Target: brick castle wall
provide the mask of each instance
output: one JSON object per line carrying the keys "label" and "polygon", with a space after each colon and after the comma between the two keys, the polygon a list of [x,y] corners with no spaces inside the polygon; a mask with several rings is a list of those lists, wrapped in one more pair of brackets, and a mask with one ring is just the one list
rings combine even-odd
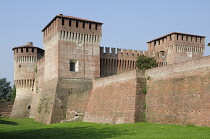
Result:
{"label": "brick castle wall", "polygon": [[158,123],[177,124],[183,124],[181,125],[191,124],[199,126],[210,126],[209,118],[210,114],[209,110],[210,102],[209,104],[210,92],[209,94],[210,87],[209,83],[210,79],[209,75],[210,73],[210,56],[201,58],[187,61],[176,64],[170,65],[164,67],[152,69],[146,71],[146,77],[152,78],[147,82],[148,92],[146,96],[146,118],[148,122]]}
{"label": "brick castle wall", "polygon": [[[144,79],[142,79],[142,74],[138,76],[140,77],[138,81],[140,84],[139,83],[137,87],[137,75],[136,70],[133,70],[128,72],[103,78],[98,79],[94,79],[93,84],[93,88],[91,92],[89,101],[86,112],[85,113],[84,121],[87,122],[108,123],[112,124],[127,123],[133,123],[137,121],[142,121],[142,116],[138,116],[143,113],[141,111],[143,107],[143,101],[140,100],[142,99],[137,99],[143,95],[142,90],[144,82],[143,83]],[[136,119],[136,115],[138,115]]]}

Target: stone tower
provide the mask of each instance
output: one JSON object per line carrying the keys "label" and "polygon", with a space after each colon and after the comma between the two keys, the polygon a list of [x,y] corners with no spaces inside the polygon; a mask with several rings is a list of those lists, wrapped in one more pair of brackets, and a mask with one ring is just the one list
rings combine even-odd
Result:
{"label": "stone tower", "polygon": [[[92,77],[100,77],[100,49],[99,47],[102,34],[101,32],[102,28],[102,23],[85,19],[70,16],[66,16],[59,14],[54,17],[46,26],[42,31],[43,33],[43,39],[45,51],[44,73],[44,86],[42,90],[41,96],[42,100],[40,100],[38,108],[39,109],[35,119],[36,120],[47,124],[52,123],[60,122],[63,118],[67,110],[67,103],[69,95],[75,93],[82,93],[86,91],[90,91],[92,87]],[[85,112],[84,108],[77,111],[80,112]]]}
{"label": "stone tower", "polygon": [[22,46],[16,47],[12,49],[14,52],[14,80],[16,87],[16,97],[12,111],[11,116],[13,118],[29,118],[31,107],[32,100],[35,90],[35,86],[34,88],[35,83],[35,79],[36,63],[37,60],[44,56],[44,50],[41,49],[37,47],[33,46],[32,42],[28,42],[27,44]]}
{"label": "stone tower", "polygon": [[158,66],[162,66],[175,63],[182,61],[185,61],[189,59],[201,57],[203,56],[205,47],[205,36],[202,36],[190,34],[175,32],[173,32],[171,33],[147,42],[148,46],[148,50],[156,59]]}

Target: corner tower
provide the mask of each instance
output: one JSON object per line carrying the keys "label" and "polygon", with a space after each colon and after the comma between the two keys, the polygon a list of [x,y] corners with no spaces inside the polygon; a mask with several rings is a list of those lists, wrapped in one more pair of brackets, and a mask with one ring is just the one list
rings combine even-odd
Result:
{"label": "corner tower", "polygon": [[29,118],[30,112],[32,107],[31,105],[35,87],[35,75],[36,65],[36,61],[44,56],[44,50],[34,46],[32,42],[28,42],[27,44],[22,46],[16,47],[12,49],[14,52],[14,82],[16,86],[16,96],[14,104],[11,115],[12,118]]}
{"label": "corner tower", "polygon": [[147,42],[148,46],[148,51],[154,54],[151,56],[154,56],[156,58],[158,66],[162,66],[188,60],[189,59],[201,57],[203,56],[205,47],[205,36],[196,35],[183,33],[175,32],[171,32],[173,33],[168,34],[153,40]]}

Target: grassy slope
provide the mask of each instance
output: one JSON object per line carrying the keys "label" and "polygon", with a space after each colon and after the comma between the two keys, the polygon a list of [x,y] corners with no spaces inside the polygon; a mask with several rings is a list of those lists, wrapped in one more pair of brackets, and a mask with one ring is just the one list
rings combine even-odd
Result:
{"label": "grassy slope", "polygon": [[131,138],[147,138],[145,139],[152,138],[171,138],[169,139],[178,138],[190,138],[190,139],[194,138],[198,139],[203,138],[210,138],[210,128],[208,127],[185,126],[175,125],[168,125],[158,124],[146,123],[124,124],[114,125],[102,124],[90,123],[80,122],[62,123],[47,125],[40,123],[34,122],[33,119],[18,119],[0,118],[0,139],[7,138],[7,139],[16,138],[14,139],[23,138],[31,139],[36,138],[36,139],[47,138],[67,138],[72,139],[77,138],[86,138],[84,139],[92,138],[90,139],[99,138],[126,138],[124,139]]}

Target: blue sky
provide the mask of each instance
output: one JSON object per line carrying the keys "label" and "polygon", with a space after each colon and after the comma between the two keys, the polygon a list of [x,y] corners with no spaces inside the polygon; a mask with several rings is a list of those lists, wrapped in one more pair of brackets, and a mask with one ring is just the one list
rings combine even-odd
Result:
{"label": "blue sky", "polygon": [[[147,46],[146,42],[171,32],[179,32],[200,35],[206,36],[206,45],[210,40],[210,0],[0,0],[0,44],[0,78],[6,77],[13,84],[13,53],[12,48],[14,47],[23,45],[27,42],[33,42],[35,46],[43,48],[42,37],[42,33],[41,31],[50,20],[56,15],[60,13],[67,15],[103,22],[102,39],[101,46],[119,48],[142,50],[147,50]],[[205,55],[210,55],[210,48],[206,47]]]}

